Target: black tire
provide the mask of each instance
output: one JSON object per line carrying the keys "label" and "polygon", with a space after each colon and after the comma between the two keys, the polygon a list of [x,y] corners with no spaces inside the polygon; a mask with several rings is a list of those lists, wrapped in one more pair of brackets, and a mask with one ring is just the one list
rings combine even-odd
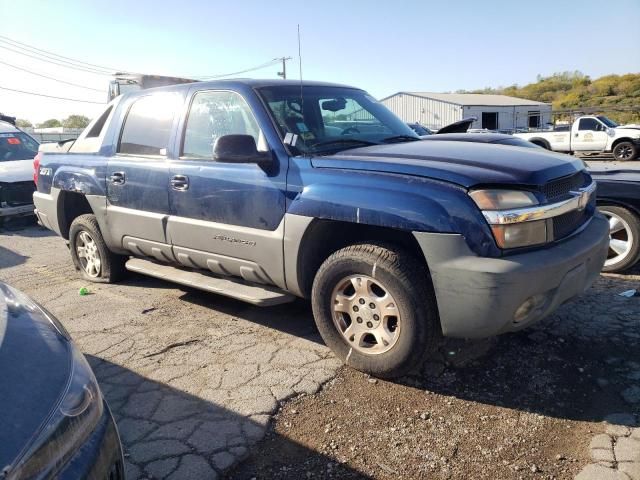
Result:
{"label": "black tire", "polygon": [[618,255],[620,258],[616,260],[615,254],[617,253],[610,247],[609,252],[609,256],[602,271],[607,272],[621,272],[635,265],[640,259],[640,217],[634,212],[620,206],[614,205],[598,205],[598,210],[609,219],[618,216],[622,221],[624,231],[620,231],[610,234],[610,238],[617,238],[624,241],[630,242],[630,247],[627,253]]}
{"label": "black tire", "polygon": [[624,141],[617,144],[613,149],[613,156],[616,161],[629,161],[635,159],[638,155],[638,148],[633,142]]}
{"label": "black tire", "polygon": [[[122,278],[126,272],[124,265],[128,257],[116,254],[109,250],[103,238],[97,221],[95,215],[91,214],[85,214],[79,216],[73,220],[70,228],[69,239],[69,243],[72,260],[76,269],[81,273],[82,277],[86,280],[97,283],[112,283]],[[93,270],[95,274],[90,274],[86,266],[87,261],[79,256],[78,247],[83,241],[86,234],[95,244],[93,255],[99,257],[100,263],[98,268]]]}
{"label": "black tire", "polygon": [[[405,374],[437,348],[441,333],[435,296],[429,274],[424,262],[394,247],[381,244],[356,244],[337,251],[324,261],[314,279],[311,296],[314,318],[323,340],[344,363],[358,370],[381,378],[394,378]],[[396,304],[401,322],[397,338],[385,352],[373,354],[360,352],[345,338],[334,321],[334,293],[339,284],[349,277],[358,275],[367,276],[384,286]]]}

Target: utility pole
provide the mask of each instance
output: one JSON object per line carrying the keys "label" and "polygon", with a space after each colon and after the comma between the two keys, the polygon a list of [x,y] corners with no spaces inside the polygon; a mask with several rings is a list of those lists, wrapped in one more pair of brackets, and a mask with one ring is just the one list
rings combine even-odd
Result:
{"label": "utility pole", "polygon": [[286,61],[290,60],[293,58],[291,57],[278,57],[273,60],[278,60],[282,61],[282,71],[280,72],[276,72],[278,73],[276,74],[284,79],[288,78],[286,76]]}

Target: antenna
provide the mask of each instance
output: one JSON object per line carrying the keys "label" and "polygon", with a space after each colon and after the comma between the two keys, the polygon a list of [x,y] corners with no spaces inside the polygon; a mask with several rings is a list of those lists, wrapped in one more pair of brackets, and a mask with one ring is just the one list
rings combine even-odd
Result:
{"label": "antenna", "polygon": [[298,23],[297,26],[298,48],[299,66],[300,88],[301,111],[304,120],[304,115],[303,94],[302,89],[303,91],[302,68],[301,45],[300,26]]}

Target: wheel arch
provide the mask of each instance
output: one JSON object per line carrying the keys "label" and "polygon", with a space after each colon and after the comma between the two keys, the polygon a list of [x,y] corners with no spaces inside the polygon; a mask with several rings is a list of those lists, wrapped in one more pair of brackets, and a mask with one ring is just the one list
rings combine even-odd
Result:
{"label": "wheel arch", "polygon": [[[320,266],[331,254],[340,249],[353,244],[369,242],[376,242],[396,246],[414,256],[426,266],[426,260],[420,247],[412,232],[386,227],[375,226],[334,220],[314,219],[309,223],[300,240],[296,256],[287,260],[295,263],[295,269],[288,269],[287,286],[305,298],[309,297],[314,278]],[[295,278],[290,278],[292,274]]]}
{"label": "wheel arch", "polygon": [[551,151],[551,147],[549,141],[543,138],[539,137],[536,137],[529,139],[529,142]]}
{"label": "wheel arch", "polygon": [[58,196],[57,211],[58,224],[59,226],[61,236],[68,241],[69,237],[69,232],[72,222],[79,216],[85,214],[95,214],[89,202],[84,194],[77,192],[62,190]]}
{"label": "wheel arch", "polygon": [[628,137],[622,137],[613,141],[611,148],[612,152],[614,150],[617,145],[623,142],[625,142],[634,143],[632,139]]}

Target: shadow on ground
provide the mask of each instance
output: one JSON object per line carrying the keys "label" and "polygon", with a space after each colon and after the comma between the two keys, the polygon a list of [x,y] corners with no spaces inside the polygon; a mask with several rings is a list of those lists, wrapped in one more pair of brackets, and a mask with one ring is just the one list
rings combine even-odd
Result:
{"label": "shadow on ground", "polygon": [[[250,448],[263,438],[269,422],[262,416],[258,419],[248,418],[172,387],[146,378],[130,370],[95,356],[87,356],[116,420],[125,454],[126,478],[132,480],[139,478],[202,479],[214,479],[248,456]],[[336,464],[334,471],[337,478],[363,479],[368,477],[347,467]],[[306,448],[285,439],[284,444],[289,451],[296,451],[303,457],[318,453],[304,452]]]}

